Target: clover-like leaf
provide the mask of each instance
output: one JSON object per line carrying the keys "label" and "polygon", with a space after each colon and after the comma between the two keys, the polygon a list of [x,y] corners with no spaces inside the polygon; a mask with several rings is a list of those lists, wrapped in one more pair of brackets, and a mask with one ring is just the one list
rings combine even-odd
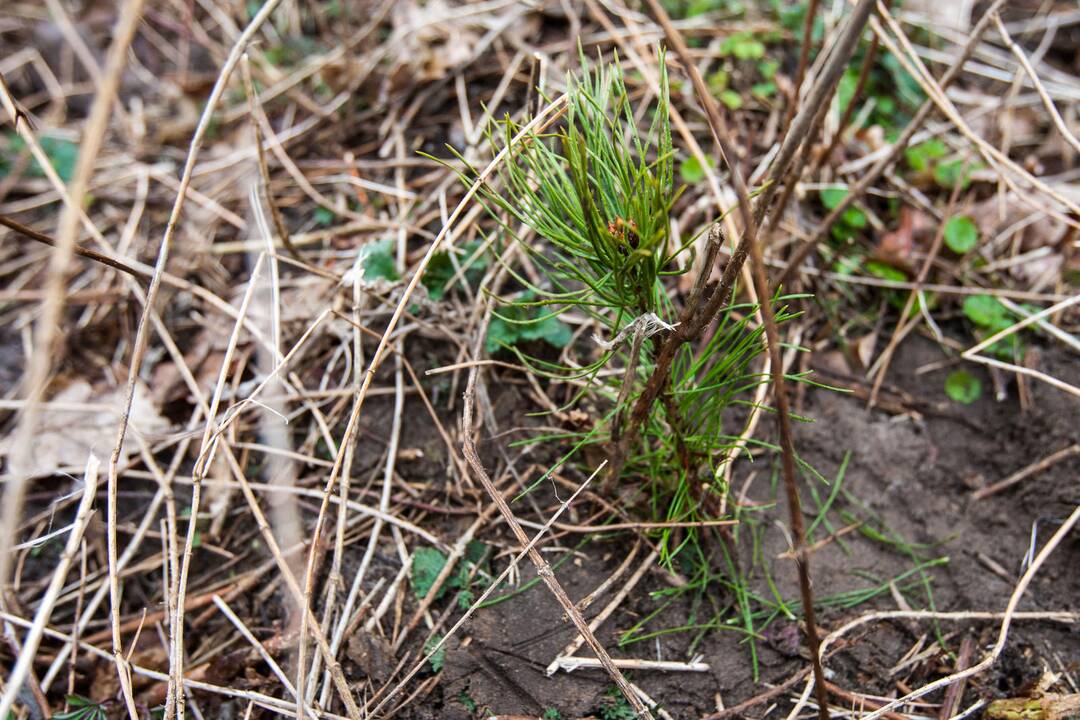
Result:
{"label": "clover-like leaf", "polygon": [[[446,557],[437,548],[423,547],[414,551],[412,559],[411,576],[413,591],[418,599],[423,599],[429,594],[437,578],[446,564]],[[436,594],[436,599],[444,593],[445,586]]]}
{"label": "clover-like leaf", "polygon": [[974,222],[969,216],[954,216],[947,221],[944,230],[944,240],[947,246],[954,252],[958,254],[964,254],[974,249],[978,242],[979,232]]}
{"label": "clover-like leaf", "polygon": [[949,398],[955,402],[963,404],[970,404],[976,401],[982,394],[982,385],[980,380],[965,370],[956,370],[949,374],[945,382],[945,391]]}

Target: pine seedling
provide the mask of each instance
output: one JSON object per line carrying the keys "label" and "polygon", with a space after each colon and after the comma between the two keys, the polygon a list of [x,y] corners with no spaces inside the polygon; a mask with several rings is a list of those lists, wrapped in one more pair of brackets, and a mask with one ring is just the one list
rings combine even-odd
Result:
{"label": "pine seedling", "polygon": [[[672,236],[670,212],[682,189],[676,185],[664,52],[658,62],[660,91],[653,106],[633,106],[617,62],[591,64],[582,53],[580,73],[569,75],[565,114],[559,124],[546,132],[527,134],[513,149],[496,181],[482,185],[481,199],[506,236],[520,244],[543,274],[540,285],[509,268],[521,292],[501,299],[494,313],[499,322],[536,325],[570,317],[594,322],[603,332],[564,349],[560,362],[529,356],[519,346],[503,345],[534,371],[550,378],[587,380],[570,404],[587,401],[600,411],[590,428],[530,438],[571,444],[570,455],[591,444],[605,450],[614,469],[607,484],[637,482],[639,503],[650,519],[682,523],[718,518],[721,489],[716,481],[740,434],[725,427],[731,406],[750,404],[750,393],[769,378],[752,370],[752,363],[764,350],[763,328],[751,325],[755,305],[726,305],[716,316],[713,332],[701,343],[683,342],[670,361],[658,362],[662,342],[684,319],[685,305],[670,280],[692,265],[694,240]],[[680,550],[699,542],[695,529],[660,532],[663,561],[670,563]],[[523,127],[506,118],[488,135],[494,150],[507,146]],[[648,383],[664,383],[658,399],[639,420],[631,410]],[[779,322],[792,318],[781,297],[773,298]],[[706,262],[693,286],[700,294],[712,269]],[[716,225],[708,239],[714,251],[722,240]],[[538,240],[524,241],[516,228],[528,229]],[[476,173],[461,173],[464,181],[473,182]]]}

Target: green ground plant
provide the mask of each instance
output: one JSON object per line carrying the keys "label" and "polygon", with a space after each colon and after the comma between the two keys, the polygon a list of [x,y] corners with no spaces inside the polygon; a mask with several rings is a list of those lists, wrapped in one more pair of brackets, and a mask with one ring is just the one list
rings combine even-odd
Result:
{"label": "green ground plant", "polygon": [[[696,238],[673,236],[669,215],[682,190],[676,182],[676,155],[669,126],[668,81],[661,56],[660,92],[654,106],[633,106],[617,63],[591,63],[582,55],[580,75],[570,76],[565,118],[557,129],[525,138],[495,184],[486,185],[482,200],[505,232],[542,272],[543,283],[533,282],[514,268],[509,268],[516,290],[500,296],[487,337],[488,351],[509,351],[539,376],[577,383],[581,388],[561,410],[566,411],[586,401],[601,412],[590,427],[528,438],[570,445],[570,457],[592,445],[607,454],[613,469],[607,485],[631,483],[633,501],[649,519],[677,523],[717,519],[723,490],[721,481],[723,464],[730,461],[742,427],[732,410],[752,406],[751,392],[769,378],[753,369],[753,362],[764,350],[762,326],[750,324],[757,308],[749,304],[731,304],[720,312],[712,330],[696,347],[687,342],[673,358],[667,386],[650,413],[632,431],[631,407],[656,371],[661,340],[679,323],[680,309],[674,281],[692,266]],[[694,528],[662,531],[658,539],[666,563],[701,540]],[[495,149],[505,146],[522,128],[507,118],[490,138]],[[603,329],[596,338],[571,344],[570,327],[588,321]],[[564,351],[555,360],[520,341],[539,340]],[[783,297],[773,298],[778,323],[794,317]],[[649,120],[648,132],[638,130],[641,116]],[[523,237],[518,228],[528,229],[540,242]]]}
{"label": "green ground plant", "polygon": [[[717,224],[710,229],[700,275],[677,282],[693,266],[699,238],[673,235],[669,215],[681,192],[676,177],[687,175],[672,144],[668,115],[668,81],[661,55],[658,93],[652,106],[631,103],[617,62],[592,64],[582,55],[580,75],[570,75],[564,117],[552,128],[524,135],[496,179],[483,185],[480,198],[496,223],[495,263],[510,242],[541,272],[527,276],[515,264],[504,265],[511,283],[499,291],[487,337],[487,351],[511,354],[537,376],[575,388],[559,411],[587,408],[591,422],[582,427],[552,429],[553,422],[521,443],[547,442],[561,451],[555,467],[606,454],[610,465],[605,488],[618,493],[622,505],[645,520],[673,525],[720,519],[725,506],[733,509],[740,528],[665,527],[652,533],[663,563],[681,573],[688,584],[655,594],[656,609],[621,636],[627,645],[671,633],[692,633],[694,647],[711,630],[735,631],[746,637],[756,672],[756,643],[776,619],[796,620],[803,606],[782,597],[761,548],[774,503],[748,510],[725,502],[724,468],[732,461],[757,388],[771,379],[753,364],[765,350],[764,327],[751,321],[760,308],[750,303],[724,302],[707,331],[678,346],[668,361],[661,354],[680,324],[690,321],[684,309],[700,305],[722,235]],[[831,483],[802,463],[803,477],[827,490],[813,492],[819,515],[810,530],[824,536],[838,530],[830,517],[844,473]],[[861,590],[824,598],[823,605],[849,607],[888,591],[890,578],[867,578],[874,581]],[[489,136],[494,153],[508,147],[525,126],[505,118]],[[690,596],[691,617],[675,627],[662,627],[661,616],[673,603]],[[906,591],[932,562],[912,555],[913,568],[892,580]],[[778,324],[796,317],[787,304],[791,297],[770,298]],[[601,329],[591,340],[571,331],[584,324]],[[754,439],[750,445],[772,454],[779,447]],[[472,184],[478,173],[467,164],[461,179]],[[655,403],[638,402],[658,386]]]}

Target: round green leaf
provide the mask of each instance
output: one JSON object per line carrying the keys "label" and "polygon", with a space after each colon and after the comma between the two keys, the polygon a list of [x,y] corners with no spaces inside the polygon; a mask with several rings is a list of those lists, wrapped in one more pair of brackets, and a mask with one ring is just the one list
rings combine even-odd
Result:
{"label": "round green leaf", "polygon": [[[705,172],[701,162],[697,157],[691,156],[682,161],[679,168],[680,176],[684,183],[691,185],[702,181],[705,176]],[[711,158],[706,157],[706,163],[712,168],[712,162]]]}
{"label": "round green leaf", "polygon": [[995,297],[988,295],[974,295],[966,297],[961,308],[964,314],[973,324],[986,328],[999,328],[1003,322],[1008,325],[1008,316],[1006,308]]}
{"label": "round green leaf", "polygon": [[944,239],[947,246],[954,252],[958,254],[964,254],[974,249],[978,242],[978,230],[973,220],[966,216],[955,216],[948,220],[944,229]]}
{"label": "round green leaf", "polygon": [[847,188],[835,187],[821,189],[819,193],[822,203],[828,210],[833,210],[845,199],[849,192]]}
{"label": "round green leaf", "polygon": [[964,370],[957,370],[949,374],[945,382],[945,391],[949,398],[955,402],[963,404],[971,404],[981,396],[982,390],[982,385],[979,379]]}
{"label": "round green leaf", "polygon": [[730,110],[736,110],[742,107],[743,103],[742,97],[736,90],[726,89],[719,94],[720,101]]}

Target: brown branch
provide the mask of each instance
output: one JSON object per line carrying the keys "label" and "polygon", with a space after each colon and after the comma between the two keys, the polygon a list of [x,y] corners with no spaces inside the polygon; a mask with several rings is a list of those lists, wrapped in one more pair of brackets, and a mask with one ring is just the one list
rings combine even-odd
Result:
{"label": "brown branch", "polygon": [[797,484],[794,443],[791,424],[789,402],[778,328],[775,319],[762,251],[759,242],[750,242],[752,272],[764,325],[771,365],[773,388],[777,409],[776,416],[780,437],[783,477],[789,508],[790,529],[793,536],[800,591],[806,625],[806,641],[811,654],[820,720],[829,720],[828,698],[820,655],[820,640],[818,636],[810,575],[809,562],[801,504]]}
{"label": "brown branch", "polygon": [[842,138],[853,116],[859,100],[866,88],[880,42],[876,35],[871,38],[871,44],[863,61],[853,94],[839,121],[837,129],[826,150],[816,158],[809,174],[814,175],[819,170],[823,162],[832,155]]}
{"label": "brown branch", "polygon": [[[946,690],[945,697],[938,715],[939,720],[948,720],[958,711],[966,686],[966,680],[962,679]],[[970,665],[971,658],[975,647],[975,643],[971,635],[966,635],[962,641],[955,667],[956,672],[966,670]]]}
{"label": "brown branch", "polygon": [[723,720],[730,717],[740,716],[750,709],[784,693],[804,678],[810,672],[810,668],[803,668],[780,684],[765,691],[737,705],[703,716],[700,720]]}
{"label": "brown branch", "polygon": [[785,136],[776,157],[772,163],[765,187],[755,206],[755,221],[760,224],[776,190],[780,180],[786,177],[797,150],[803,142],[811,139],[815,118],[823,106],[828,106],[851,57],[854,53],[875,4],[875,0],[859,0],[837,40],[832,46],[818,78]]}
{"label": "brown branch", "polygon": [[[119,259],[111,257],[90,249],[75,245],[72,250],[74,254],[94,261],[104,265],[129,274],[140,279],[149,279],[150,274],[132,266]],[[51,247],[56,247],[57,241],[49,236],[4,215],[0,215],[0,224],[28,238]]]}
{"label": "brown branch", "polygon": [[790,125],[795,114],[798,103],[801,87],[803,83],[809,59],[814,23],[821,0],[809,0],[804,21],[803,33],[799,59],[790,99],[783,126],[786,130]]}

